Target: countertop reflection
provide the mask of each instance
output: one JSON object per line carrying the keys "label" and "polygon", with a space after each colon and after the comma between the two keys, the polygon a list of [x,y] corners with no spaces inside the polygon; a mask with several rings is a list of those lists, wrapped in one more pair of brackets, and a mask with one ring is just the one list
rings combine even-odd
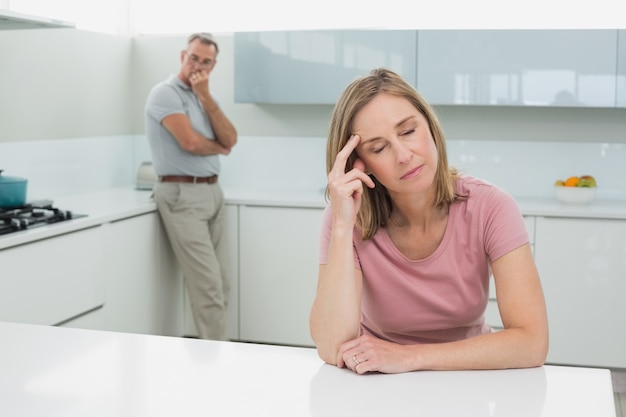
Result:
{"label": "countertop reflection", "polygon": [[461,416],[484,417],[515,416],[526,417],[543,416],[547,387],[545,367],[499,371],[426,371],[392,375],[379,374],[357,375],[350,371],[323,364],[311,382],[310,403],[312,416],[356,415],[421,416]]}

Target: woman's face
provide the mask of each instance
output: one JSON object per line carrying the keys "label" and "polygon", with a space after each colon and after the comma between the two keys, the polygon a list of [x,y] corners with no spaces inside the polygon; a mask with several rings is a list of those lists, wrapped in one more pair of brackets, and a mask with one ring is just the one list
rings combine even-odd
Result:
{"label": "woman's face", "polygon": [[413,193],[427,190],[433,183],[437,168],[438,158],[437,150],[426,118],[405,98],[385,93],[381,93],[359,111],[354,120],[354,134],[359,135],[361,139],[356,151],[360,159],[364,162],[367,173],[372,174],[385,186],[390,193]]}

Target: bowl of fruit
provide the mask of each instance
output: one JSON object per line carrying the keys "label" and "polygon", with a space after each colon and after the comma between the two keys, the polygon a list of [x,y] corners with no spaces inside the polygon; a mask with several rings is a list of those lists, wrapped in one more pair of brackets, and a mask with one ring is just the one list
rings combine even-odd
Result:
{"label": "bowl of fruit", "polygon": [[593,200],[596,194],[597,184],[595,178],[590,175],[585,175],[581,176],[571,176],[564,181],[558,179],[555,183],[555,191],[557,199],[563,203],[568,204],[587,204]]}

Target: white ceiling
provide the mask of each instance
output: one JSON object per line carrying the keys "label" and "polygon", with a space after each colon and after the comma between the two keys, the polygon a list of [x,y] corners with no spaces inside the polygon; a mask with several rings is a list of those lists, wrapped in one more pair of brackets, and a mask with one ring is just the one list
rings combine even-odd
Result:
{"label": "white ceiling", "polygon": [[626,21],[623,17],[623,0],[594,0],[592,4],[568,0],[521,0],[513,1],[491,0],[429,0],[425,1],[403,0],[385,0],[373,3],[354,0],[312,0],[305,2],[290,0],[232,0],[216,2],[203,0],[95,0],[87,2],[79,0],[0,0],[0,7],[18,12],[75,22],[77,28],[108,33],[127,34],[179,34],[202,30],[216,33],[246,31],[273,30],[373,28],[390,29],[504,29],[511,28],[528,29],[551,28],[626,28]]}

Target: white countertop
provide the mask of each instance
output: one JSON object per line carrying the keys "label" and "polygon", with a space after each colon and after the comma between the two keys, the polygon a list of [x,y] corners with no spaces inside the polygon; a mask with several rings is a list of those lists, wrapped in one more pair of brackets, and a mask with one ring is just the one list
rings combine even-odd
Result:
{"label": "white countertop", "polygon": [[325,364],[319,359],[314,349],[226,342],[109,332],[0,322],[0,370],[0,416],[110,416],[121,417],[196,416],[315,417],[350,416],[452,416],[475,417],[495,416],[552,417],[615,417],[615,409],[610,371],[605,369],[545,366],[539,368],[497,371],[425,371],[391,375],[379,374],[357,375],[350,371]]}
{"label": "white countertop", "polygon": [[[127,186],[62,197],[53,199],[53,205],[62,210],[68,210],[78,214],[85,214],[89,216],[47,226],[37,227],[16,233],[0,236],[0,250],[11,247],[98,225],[109,222],[155,211],[156,207],[151,198],[151,191],[136,190],[133,186]],[[626,201],[597,200],[587,205],[567,205],[559,203],[556,199],[518,198],[518,203],[524,215],[556,217],[621,219],[626,220]],[[322,189],[305,191],[234,188],[226,188],[224,192],[227,203],[241,205],[317,208],[325,208],[326,202]]]}

